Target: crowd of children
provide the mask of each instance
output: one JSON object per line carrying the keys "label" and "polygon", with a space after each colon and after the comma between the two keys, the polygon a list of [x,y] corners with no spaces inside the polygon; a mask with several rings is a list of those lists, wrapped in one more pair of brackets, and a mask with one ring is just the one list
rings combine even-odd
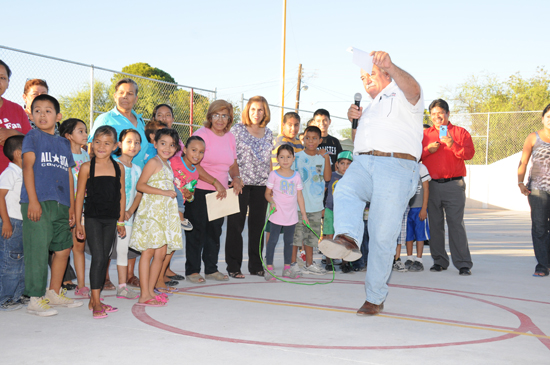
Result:
{"label": "crowd of children", "polygon": [[[183,249],[182,230],[192,230],[191,226],[184,216],[185,202],[193,202],[193,186],[200,177],[196,165],[200,164],[205,152],[205,140],[193,135],[183,144],[175,130],[161,120],[155,119],[145,126],[146,142],[135,129],[126,129],[119,132],[109,125],[96,128],[90,143],[92,159],[84,148],[89,141],[86,124],[78,119],[71,118],[62,122],[57,136],[56,125],[61,121],[60,106],[56,98],[43,94],[32,100],[31,111],[36,128],[24,136],[14,136],[7,139],[3,151],[10,161],[8,168],[0,175],[0,207],[2,252],[11,254],[12,265],[0,273],[0,303],[2,311],[22,308],[28,295],[28,313],[47,317],[58,313],[53,306],[80,307],[84,302],[67,297],[62,285],[64,272],[72,248],[77,280],[75,295],[89,299],[88,305],[94,319],[105,318],[119,309],[104,302],[101,293],[106,282],[110,259],[117,259],[118,284],[116,298],[137,300],[137,305],[159,307],[167,305],[169,296],[177,289],[165,283],[174,250]],[[283,118],[282,133],[274,142],[272,161],[273,168],[267,182],[265,198],[269,203],[266,234],[265,280],[275,281],[274,255],[279,236],[283,233],[284,257],[282,277],[296,279],[304,274],[323,275],[334,268],[332,260],[324,267],[313,260],[314,249],[318,247],[318,234],[331,237],[334,233],[333,220],[334,190],[353,160],[353,153],[342,149],[338,140],[328,134],[330,115],[325,109],[319,109],[304,131],[302,142],[298,137],[300,118],[296,112],[287,113]],[[428,239],[427,210],[429,172],[422,164],[417,194],[411,199],[409,212],[405,215],[407,260],[403,266],[410,271],[421,271],[423,242]],[[361,250],[364,256],[356,262],[341,262],[341,272],[365,271],[368,263],[368,204],[364,214],[365,232]],[[129,249],[141,252],[139,267],[139,292],[127,286]],[[131,161],[143,150],[147,151],[143,169]],[[88,289],[85,278],[85,251],[91,254]],[[53,251],[50,282],[47,288],[48,254]],[[417,241],[417,257],[412,256],[413,241]],[[158,107],[171,108],[164,104]]]}

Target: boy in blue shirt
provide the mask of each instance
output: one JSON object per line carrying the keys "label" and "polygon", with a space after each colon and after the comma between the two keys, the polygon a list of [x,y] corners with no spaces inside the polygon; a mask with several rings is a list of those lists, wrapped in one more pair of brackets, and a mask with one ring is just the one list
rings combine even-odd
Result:
{"label": "boy in blue shirt", "polygon": [[[303,193],[305,204],[306,213],[311,227],[315,232],[321,233],[321,220],[324,207],[323,203],[325,187],[325,183],[331,180],[331,167],[329,154],[323,149],[317,151],[317,148],[321,142],[321,131],[318,127],[310,126],[304,132],[304,141],[305,149],[297,154],[293,165],[293,169],[299,172],[303,183]],[[300,222],[296,226],[293,243],[292,266],[296,266],[296,255],[300,246],[304,247],[306,255],[306,264],[302,272],[308,274],[322,275],[326,274],[326,270],[320,266],[313,262],[313,248],[318,246],[318,239],[312,231]]]}
{"label": "boy in blue shirt", "polygon": [[[429,197],[429,182],[431,179],[427,168],[420,162],[419,167],[420,176],[419,183],[416,194],[412,197],[409,203],[410,209],[407,220],[406,247],[408,259],[405,263],[405,267],[411,272],[419,272],[424,270],[422,258],[424,242],[430,238],[430,231],[427,218],[428,216],[427,209]],[[416,241],[417,256],[413,257],[413,241]]]}
{"label": "boy in blue shirt", "polygon": [[[82,305],[82,301],[75,301],[65,296],[66,289],[61,289],[64,273],[73,243],[70,228],[75,222],[74,200],[73,198],[74,186],[71,167],[75,166],[69,141],[62,137],[54,135],[56,123],[62,119],[59,102],[50,95],[43,94],[36,97],[33,101],[31,109],[36,129],[29,131],[24,140],[22,148],[23,158],[23,184],[21,194],[21,211],[23,219],[23,239],[25,270],[25,294],[31,298],[26,312],[40,316],[50,316],[58,313],[49,306],[78,307]],[[48,251],[55,251],[52,258],[50,287],[46,291],[46,282],[48,274]]]}

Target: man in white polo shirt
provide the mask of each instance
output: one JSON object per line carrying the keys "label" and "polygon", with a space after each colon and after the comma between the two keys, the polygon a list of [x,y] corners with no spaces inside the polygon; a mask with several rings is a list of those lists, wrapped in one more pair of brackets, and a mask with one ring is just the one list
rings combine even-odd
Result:
{"label": "man in white polo shirt", "polygon": [[392,269],[392,263],[401,226],[402,217],[409,201],[416,191],[419,177],[418,164],[422,150],[424,102],[420,85],[412,76],[395,65],[386,51],[371,52],[374,65],[370,74],[361,69],[361,78],[366,91],[373,100],[365,109],[352,105],[347,112],[350,120],[359,119],[357,130],[351,131],[354,138],[354,161],[338,184],[334,193],[334,220],[335,236],[333,240],[325,239],[319,244],[320,249],[327,257],[353,261],[362,256],[358,246],[363,236],[363,213],[366,202],[370,202],[368,226],[369,234],[369,243],[368,268],[365,281],[366,301],[358,311],[357,315],[375,315],[381,311],[388,292],[387,282]]}

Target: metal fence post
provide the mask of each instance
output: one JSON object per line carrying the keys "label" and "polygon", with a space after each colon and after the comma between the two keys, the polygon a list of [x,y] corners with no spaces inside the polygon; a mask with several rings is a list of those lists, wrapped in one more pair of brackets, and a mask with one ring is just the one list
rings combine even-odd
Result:
{"label": "metal fence post", "polygon": [[490,198],[490,184],[489,180],[490,180],[488,168],[488,161],[489,143],[490,121],[490,117],[491,113],[489,111],[487,120],[486,139],[486,149],[485,170],[486,175],[487,173],[487,178],[485,184],[486,182],[487,186],[486,192],[487,190],[485,201],[481,203],[483,204],[482,205],[483,210],[488,208],[488,202]]}
{"label": "metal fence post", "polygon": [[217,100],[217,86],[214,90],[214,100]]}
{"label": "metal fence post", "polygon": [[488,164],[488,155],[489,141],[490,123],[490,115],[491,113],[489,111],[488,115],[487,124],[486,141],[486,167]]}
{"label": "metal fence post", "polygon": [[190,134],[188,135],[192,136],[193,134],[193,123],[194,119],[193,118],[194,110],[193,112],[194,104],[194,92],[193,88],[191,88],[190,97]]}
{"label": "metal fence post", "polygon": [[241,111],[244,110],[244,93],[242,93],[241,96]]}
{"label": "metal fence post", "polygon": [[94,107],[94,67],[92,63],[91,67],[90,80],[90,124],[89,122],[90,128],[90,132],[91,130],[93,125]]}

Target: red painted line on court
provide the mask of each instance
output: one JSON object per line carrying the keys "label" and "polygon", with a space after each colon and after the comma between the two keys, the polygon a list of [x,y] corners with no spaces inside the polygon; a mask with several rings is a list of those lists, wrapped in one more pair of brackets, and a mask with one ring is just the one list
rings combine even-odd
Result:
{"label": "red painted line on court", "polygon": [[512,338],[520,335],[512,334],[507,334],[492,338],[477,340],[436,344],[412,345],[388,346],[327,346],[299,344],[268,342],[240,339],[210,335],[185,330],[162,323],[150,317],[145,311],[145,306],[133,305],[132,312],[136,318],[144,323],[162,330],[182,335],[194,337],[208,340],[212,340],[233,343],[278,347],[308,349],[341,350],[377,350],[430,348],[485,343],[498,341]]}
{"label": "red painted line on court", "polygon": [[[315,345],[269,342],[249,340],[210,335],[185,330],[168,325],[151,318],[145,311],[145,307],[133,305],[132,311],[136,318],[145,323],[154,327],[174,333],[205,339],[234,343],[254,344],[254,345],[296,348],[321,349],[359,350],[386,349],[413,349],[443,347],[494,342],[513,338],[519,336],[519,334],[511,333],[485,339],[431,344],[413,345],[385,346],[327,346]],[[530,332],[537,335],[546,336],[532,321],[527,315],[508,307],[482,299],[477,298],[473,298],[463,294],[453,293],[449,290],[445,290],[430,288],[399,286],[406,289],[423,290],[441,294],[452,295],[478,301],[490,305],[492,305],[516,315],[520,321],[520,326],[512,331],[525,333]],[[315,304],[294,302],[273,299],[255,298],[238,296],[234,296],[204,292],[199,293],[203,295],[213,295],[239,299],[258,300],[276,303],[294,304],[336,309],[350,310],[350,308],[333,306],[320,306]],[[272,285],[274,283],[242,282],[240,283],[230,283],[206,285],[202,285],[199,287],[181,288],[177,291],[198,293],[194,289],[203,289],[207,287],[215,287],[231,285],[254,284],[265,284]],[[505,329],[509,331],[510,327],[505,327],[489,325],[481,325],[464,322],[448,320],[443,320],[427,317],[417,317],[417,318],[454,323]],[[544,346],[550,349],[550,339],[538,338]],[[392,314],[402,316],[407,317],[400,314]],[[363,284],[363,282],[359,282],[356,284]],[[471,294],[479,295],[476,292]],[[411,315],[410,318],[416,318]]]}

